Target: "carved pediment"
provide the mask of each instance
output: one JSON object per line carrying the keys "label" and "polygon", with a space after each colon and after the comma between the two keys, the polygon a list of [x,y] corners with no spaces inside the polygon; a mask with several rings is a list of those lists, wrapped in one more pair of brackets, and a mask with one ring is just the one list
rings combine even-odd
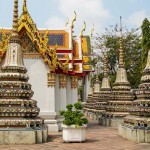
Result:
{"label": "carved pediment", "polygon": [[41,57],[41,55],[38,50],[35,43],[31,40],[26,32],[24,32],[24,33],[20,35],[21,43],[23,52],[24,58],[37,58]]}

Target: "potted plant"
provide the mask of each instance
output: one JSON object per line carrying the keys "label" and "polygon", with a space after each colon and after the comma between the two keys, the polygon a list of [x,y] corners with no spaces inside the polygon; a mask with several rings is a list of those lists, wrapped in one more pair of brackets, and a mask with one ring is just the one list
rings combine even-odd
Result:
{"label": "potted plant", "polygon": [[78,102],[73,105],[74,104],[69,104],[66,106],[66,110],[64,110],[60,111],[60,115],[63,115],[64,116],[64,120],[62,125],[63,131],[63,138],[64,142],[81,142],[85,141],[85,132],[87,125],[88,121],[87,119],[82,116],[84,116],[82,110],[82,106],[81,102]]}

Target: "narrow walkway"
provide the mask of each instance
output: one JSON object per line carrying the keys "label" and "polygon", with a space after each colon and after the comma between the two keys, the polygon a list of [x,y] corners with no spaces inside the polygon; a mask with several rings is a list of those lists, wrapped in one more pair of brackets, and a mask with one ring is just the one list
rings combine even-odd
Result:
{"label": "narrow walkway", "polygon": [[140,144],[132,142],[129,141],[120,137],[117,132],[117,129],[112,128],[108,128],[99,126],[96,122],[92,121],[91,120],[88,126],[86,138],[87,139],[86,142],[82,143],[63,143],[62,138],[62,132],[56,133],[52,133],[52,134],[49,138],[49,142],[44,144],[24,145],[0,145],[0,150],[150,150],[150,144],[143,144],[145,143]]}

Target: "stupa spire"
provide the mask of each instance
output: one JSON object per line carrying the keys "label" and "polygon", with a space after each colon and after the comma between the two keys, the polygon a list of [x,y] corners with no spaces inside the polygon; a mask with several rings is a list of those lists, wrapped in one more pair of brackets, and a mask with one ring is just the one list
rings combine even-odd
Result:
{"label": "stupa spire", "polygon": [[95,83],[99,83],[98,74],[98,64],[96,67],[96,78]]}
{"label": "stupa spire", "polygon": [[107,68],[107,63],[106,52],[104,55],[104,70],[103,68],[104,74],[104,78],[107,78],[108,77]]}
{"label": "stupa spire", "polygon": [[119,55],[119,66],[120,68],[124,67],[124,62],[123,49],[123,44],[122,31],[122,19],[120,15],[120,42]]}
{"label": "stupa spire", "polygon": [[[104,116],[106,117],[104,118],[109,120],[109,124],[106,125],[109,126],[113,126],[117,127],[119,124],[119,122],[122,122],[124,117],[128,115],[129,115],[129,113],[128,111],[132,104],[132,102],[134,99],[134,95],[130,92],[131,88],[130,83],[128,82],[126,70],[124,66],[123,48],[122,28],[122,23],[121,18],[120,16],[120,41],[119,58],[119,64],[118,69],[116,75],[116,80],[114,84],[113,85],[112,89],[112,93],[109,100],[108,99],[106,110]],[[115,118],[117,119],[114,119]]]}
{"label": "stupa spire", "polygon": [[[13,18],[13,22],[12,29],[11,38],[15,37],[15,38],[19,37],[18,30],[18,0],[14,0],[14,5]],[[18,39],[19,41],[19,38]]]}
{"label": "stupa spire", "polygon": [[23,12],[26,13],[27,13],[27,9],[26,0],[24,0],[23,5]]}

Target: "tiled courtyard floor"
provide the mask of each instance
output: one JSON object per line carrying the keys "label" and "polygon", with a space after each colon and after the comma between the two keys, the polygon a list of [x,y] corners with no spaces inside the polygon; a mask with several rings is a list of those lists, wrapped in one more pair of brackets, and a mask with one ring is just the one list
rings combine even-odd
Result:
{"label": "tiled courtyard floor", "polygon": [[63,134],[61,132],[57,133],[52,133],[52,134],[49,138],[49,142],[44,144],[26,145],[0,145],[0,150],[150,150],[150,144],[143,144],[145,143],[140,144],[131,142],[120,137],[117,132],[117,129],[112,128],[108,128],[99,126],[98,125],[96,122],[92,121],[93,122],[90,121],[87,131],[86,140],[87,138],[86,142],[82,143],[63,143],[61,134]]}

